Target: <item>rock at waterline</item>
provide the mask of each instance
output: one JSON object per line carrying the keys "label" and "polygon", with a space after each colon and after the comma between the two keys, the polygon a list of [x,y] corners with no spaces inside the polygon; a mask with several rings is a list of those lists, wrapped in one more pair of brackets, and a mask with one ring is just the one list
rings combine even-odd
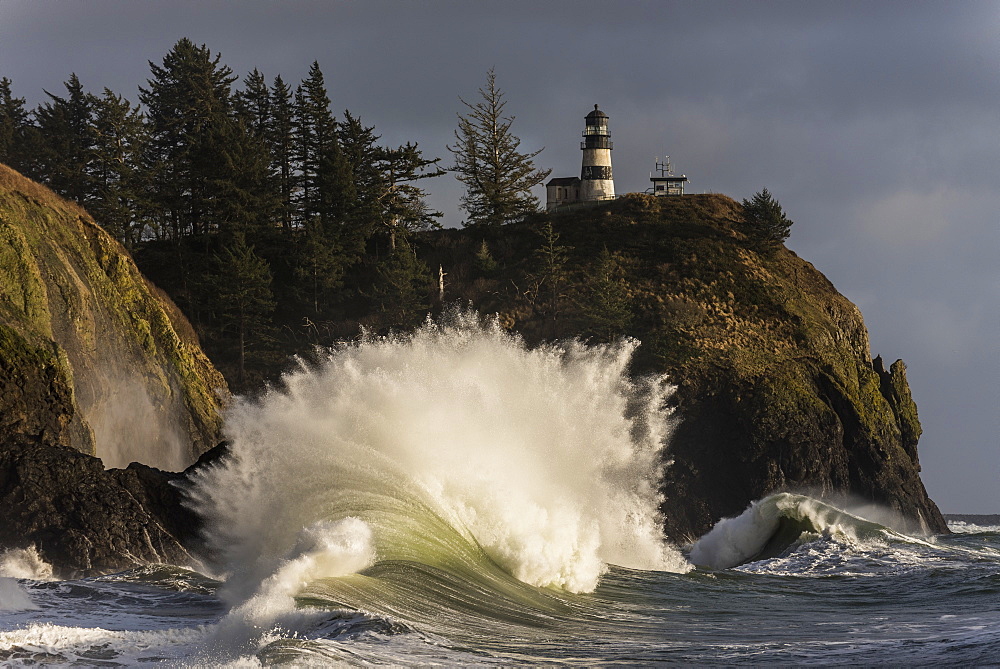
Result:
{"label": "rock at waterline", "polygon": [[151,563],[183,565],[193,563],[199,548],[200,517],[184,504],[184,487],[193,473],[229,452],[225,445],[216,446],[183,473],[166,472],[136,463],[130,464],[127,468],[106,470],[99,459],[64,447],[35,444],[0,444],[0,508],[4,509],[0,530],[0,546],[7,548],[36,548],[41,558],[54,566],[56,574],[63,578],[75,578],[102,574]]}

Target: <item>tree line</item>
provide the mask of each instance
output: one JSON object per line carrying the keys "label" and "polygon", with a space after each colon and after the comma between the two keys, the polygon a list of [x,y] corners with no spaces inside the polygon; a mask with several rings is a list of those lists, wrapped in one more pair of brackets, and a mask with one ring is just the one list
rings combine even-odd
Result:
{"label": "tree line", "polygon": [[333,115],[322,72],[317,62],[294,89],[278,75],[270,85],[256,68],[243,78],[241,89],[233,88],[238,78],[206,47],[181,38],[159,64],[150,62],[151,76],[139,91],[140,106],[106,88],[100,96],[87,92],[74,73],[65,84],[64,96],[46,91],[48,100],[29,113],[22,98],[14,97],[9,79],[0,79],[0,160],[83,206],[130,249],[147,240],[173,240],[210,233],[252,237],[276,227],[287,232],[318,226],[328,235],[338,227],[353,228],[361,238],[379,231],[398,235],[432,226],[439,215],[425,207],[419,180],[442,174],[437,159],[425,159],[415,142],[394,148],[381,146],[373,129],[347,111],[340,121]]}
{"label": "tree line", "polygon": [[[254,383],[247,373],[264,356],[282,356],[301,342],[287,342],[332,321],[343,321],[356,301],[375,306],[385,327],[411,326],[427,309],[433,281],[431,271],[415,254],[413,233],[438,227],[441,214],[426,205],[423,181],[446,174],[437,157],[426,157],[416,142],[385,147],[374,129],[348,110],[336,117],[319,64],[314,61],[305,78],[293,87],[279,75],[269,82],[256,68],[240,80],[208,47],[180,39],[159,63],[150,61],[150,77],[138,91],[138,104],[107,88],[97,95],[86,90],[76,74],[32,111],[13,93],[11,80],[0,78],[0,161],[85,207],[176,300],[195,325],[206,347],[241,385]],[[491,70],[481,100],[459,119],[452,169],[467,186],[462,203],[471,225],[509,223],[539,208],[529,189],[549,174],[532,167],[533,153],[521,154],[504,110],[504,101]]]}

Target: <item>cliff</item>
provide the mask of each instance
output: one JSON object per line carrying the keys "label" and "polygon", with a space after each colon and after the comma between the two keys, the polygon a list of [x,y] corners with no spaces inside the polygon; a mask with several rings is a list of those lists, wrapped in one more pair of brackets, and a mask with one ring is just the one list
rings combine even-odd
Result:
{"label": "cliff", "polygon": [[665,523],[668,535],[681,540],[703,534],[721,517],[738,515],[752,501],[781,490],[886,507],[898,513],[905,529],[947,532],[946,523],[921,483],[916,446],[921,430],[902,360],[885,369],[880,357],[873,360],[862,315],[817,269],[782,246],[771,255],[754,252],[733,223],[740,214],[739,204],[721,194],[662,198],[632,194],[611,203],[546,216],[500,230],[471,229],[438,231],[424,238],[421,254],[434,269],[441,265],[448,274],[447,299],[470,301],[483,313],[496,312],[507,326],[522,333],[528,341],[579,335],[595,340],[631,335],[642,341],[634,372],[665,371],[678,386],[675,397],[678,420],[663,481]]}
{"label": "cliff", "polygon": [[169,299],[143,278],[127,252],[81,209],[0,164],[0,444],[60,446],[101,457],[106,466],[121,467],[135,461],[174,471],[182,470],[219,441],[220,408],[228,393],[225,381],[202,352],[190,326]]}

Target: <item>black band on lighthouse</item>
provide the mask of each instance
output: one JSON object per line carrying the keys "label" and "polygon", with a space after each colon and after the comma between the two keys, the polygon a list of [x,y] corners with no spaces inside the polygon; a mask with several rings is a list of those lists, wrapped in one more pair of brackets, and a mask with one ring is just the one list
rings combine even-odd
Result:
{"label": "black band on lighthouse", "polygon": [[586,180],[612,180],[612,170],[611,166],[583,166],[581,179]]}

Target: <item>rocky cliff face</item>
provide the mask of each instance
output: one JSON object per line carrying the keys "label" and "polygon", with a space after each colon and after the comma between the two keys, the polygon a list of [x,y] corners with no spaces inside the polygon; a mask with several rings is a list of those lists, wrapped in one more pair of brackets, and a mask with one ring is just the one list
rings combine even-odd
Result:
{"label": "rocky cliff face", "polygon": [[[896,512],[905,527],[946,533],[946,523],[920,481],[916,445],[921,430],[901,360],[886,370],[880,358],[871,358],[868,336],[860,311],[811,265],[783,247],[763,256],[749,248],[733,222],[740,214],[739,204],[722,195],[694,195],[671,198],[631,195],[610,204],[549,216],[566,261],[560,274],[552,272],[539,230],[544,221],[502,231],[464,230],[433,233],[426,255],[434,268],[440,263],[451,276],[451,297],[471,301],[484,313],[494,312],[530,341],[581,334],[597,339],[628,334],[641,340],[635,372],[665,371],[676,384],[678,424],[670,446],[671,465],[665,468],[663,510],[668,534],[677,539],[701,536],[720,518],[740,514],[751,501],[782,490],[885,507]],[[502,270],[488,275],[469,262],[485,240]],[[602,315],[588,307],[596,301],[604,303]]]}
{"label": "rocky cliff face", "polygon": [[99,456],[107,466],[123,467],[133,460],[172,471],[181,470],[216,443],[220,424],[219,408],[228,395],[225,382],[201,351],[192,331],[172,303],[143,278],[127,253],[82,210],[0,164],[0,444],[38,444],[69,447]]}

